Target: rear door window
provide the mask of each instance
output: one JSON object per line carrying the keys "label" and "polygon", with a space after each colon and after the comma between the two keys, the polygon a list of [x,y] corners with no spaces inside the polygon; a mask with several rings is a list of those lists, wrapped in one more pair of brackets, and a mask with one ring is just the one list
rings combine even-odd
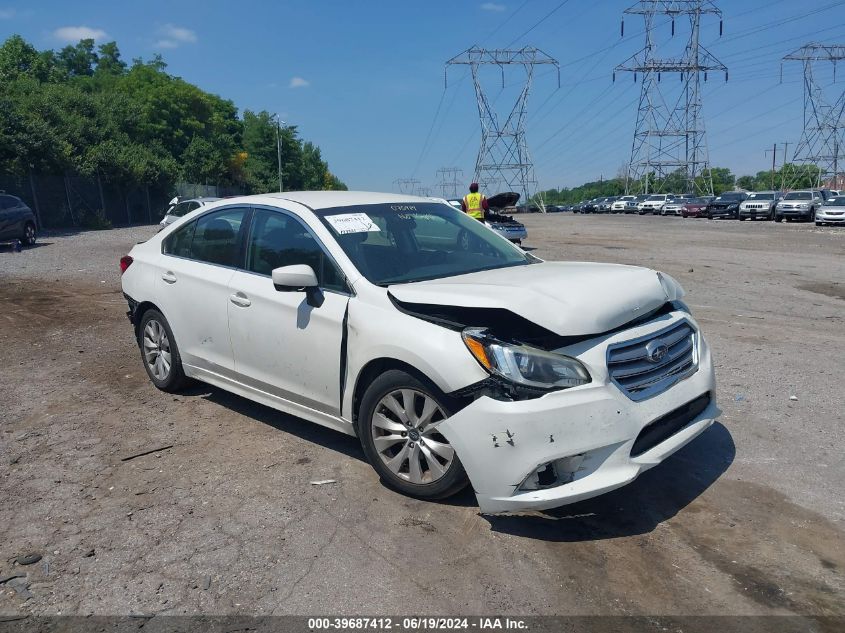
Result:
{"label": "rear door window", "polygon": [[203,215],[195,221],[179,229],[166,239],[163,246],[163,253],[218,265],[233,267],[240,263],[242,236],[247,208],[230,208]]}

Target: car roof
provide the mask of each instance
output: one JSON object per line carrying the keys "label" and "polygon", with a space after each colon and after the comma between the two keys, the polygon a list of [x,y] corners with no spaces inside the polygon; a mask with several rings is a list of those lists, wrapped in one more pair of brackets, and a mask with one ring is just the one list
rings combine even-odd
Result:
{"label": "car roof", "polygon": [[339,207],[373,204],[406,203],[428,203],[442,201],[440,198],[413,196],[397,193],[353,191],[290,191],[234,197],[224,199],[227,204],[246,202],[253,204],[266,204],[274,206],[282,205],[287,201],[298,203],[315,210]]}

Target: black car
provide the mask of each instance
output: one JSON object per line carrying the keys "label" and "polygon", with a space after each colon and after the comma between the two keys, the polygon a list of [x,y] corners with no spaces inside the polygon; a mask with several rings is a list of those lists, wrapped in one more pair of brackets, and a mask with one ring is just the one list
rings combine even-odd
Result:
{"label": "black car", "polygon": [[30,246],[35,244],[37,236],[37,230],[36,217],[30,208],[18,197],[0,192],[0,242],[18,240],[25,246]]}
{"label": "black car", "polygon": [[727,192],[718,196],[709,204],[704,212],[703,216],[713,219],[717,219],[721,218],[728,219],[739,219],[739,207],[742,202],[748,198],[748,194],[743,192]]}

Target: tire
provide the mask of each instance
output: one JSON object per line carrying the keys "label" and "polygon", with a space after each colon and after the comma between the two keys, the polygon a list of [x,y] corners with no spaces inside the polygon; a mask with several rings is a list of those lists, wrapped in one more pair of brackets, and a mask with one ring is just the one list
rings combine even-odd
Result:
{"label": "tire", "polygon": [[37,231],[35,225],[31,222],[27,222],[24,227],[23,235],[20,240],[23,246],[32,246],[36,243],[37,237]]}
{"label": "tire", "polygon": [[823,223],[818,221],[815,221],[815,226],[819,227],[823,225]]}
{"label": "tire", "polygon": [[774,220],[774,221],[779,223],[783,221],[783,216],[781,216],[775,215]]}
{"label": "tire", "polygon": [[434,385],[399,370],[390,370],[375,379],[368,387],[362,399],[356,423],[360,441],[370,463],[387,486],[409,496],[432,500],[446,498],[462,490],[469,482],[458,457],[447,441],[432,424],[447,418],[457,409],[454,403]]}
{"label": "tire", "polygon": [[182,389],[188,381],[183,371],[178,347],[168,322],[158,310],[151,309],[144,312],[138,331],[138,343],[141,353],[142,361],[150,379],[157,388],[168,393],[175,393]]}

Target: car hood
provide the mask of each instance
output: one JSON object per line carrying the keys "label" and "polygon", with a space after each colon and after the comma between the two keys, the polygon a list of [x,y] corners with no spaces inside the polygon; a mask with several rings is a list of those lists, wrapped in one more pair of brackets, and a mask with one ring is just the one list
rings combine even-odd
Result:
{"label": "car hood", "polygon": [[499,309],[508,310],[556,334],[563,336],[581,336],[607,332],[661,307],[669,299],[655,271],[638,267],[599,263],[544,262],[536,264],[473,273],[442,279],[391,285],[387,291],[401,303]]}

